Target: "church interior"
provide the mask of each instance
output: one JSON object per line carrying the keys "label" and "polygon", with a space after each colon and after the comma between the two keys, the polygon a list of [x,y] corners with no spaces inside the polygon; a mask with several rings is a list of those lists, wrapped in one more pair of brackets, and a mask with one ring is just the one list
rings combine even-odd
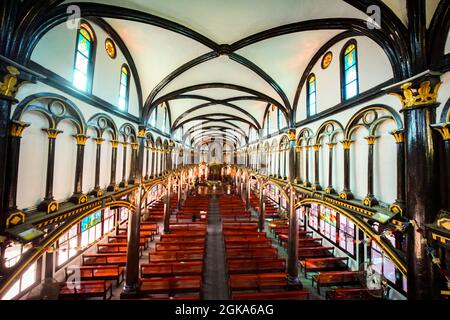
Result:
{"label": "church interior", "polygon": [[450,300],[450,0],[77,0],[1,0],[0,13],[0,300],[187,300]]}

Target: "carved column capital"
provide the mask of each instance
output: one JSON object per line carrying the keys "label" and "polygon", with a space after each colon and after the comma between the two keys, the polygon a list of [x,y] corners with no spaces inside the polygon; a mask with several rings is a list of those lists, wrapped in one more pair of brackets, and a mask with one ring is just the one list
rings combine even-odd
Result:
{"label": "carved column capital", "polygon": [[62,133],[64,132],[55,128],[46,128],[41,130],[47,133],[49,139],[56,139],[57,137],[60,133]]}
{"label": "carved column capital", "polygon": [[17,138],[21,138],[24,130],[31,125],[28,123],[13,120],[10,124],[10,136]]}

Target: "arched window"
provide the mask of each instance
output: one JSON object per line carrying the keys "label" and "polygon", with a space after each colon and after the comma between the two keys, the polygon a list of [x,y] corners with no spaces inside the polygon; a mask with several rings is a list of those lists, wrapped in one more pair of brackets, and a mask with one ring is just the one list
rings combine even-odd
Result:
{"label": "arched window", "polygon": [[150,124],[152,127],[156,127],[157,118],[157,114],[158,108],[157,106],[153,111],[150,117]]}
{"label": "arched window", "polygon": [[308,79],[307,86],[307,117],[310,117],[316,115],[317,111],[316,90],[316,78],[314,74],[311,74]]}
{"label": "arched window", "polygon": [[356,41],[352,40],[344,47],[342,54],[342,97],[344,101],[354,97],[358,95],[359,91],[358,74],[357,48]]}
{"label": "arched window", "polygon": [[74,70],[73,77],[73,85],[78,89],[85,92],[91,92],[92,90],[93,69],[94,65],[95,47],[95,38],[94,34],[92,30],[87,23],[82,23],[78,32],[77,40],[77,44],[75,56]]}
{"label": "arched window", "polygon": [[129,68],[125,65],[123,65],[121,69],[120,81],[119,98],[119,109],[122,111],[127,111],[128,109],[129,92],[130,74]]}

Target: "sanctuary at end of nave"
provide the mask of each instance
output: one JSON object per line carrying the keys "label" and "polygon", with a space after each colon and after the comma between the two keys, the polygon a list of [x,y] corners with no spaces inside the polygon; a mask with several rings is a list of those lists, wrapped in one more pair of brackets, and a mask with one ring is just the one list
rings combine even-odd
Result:
{"label": "sanctuary at end of nave", "polygon": [[337,300],[449,300],[450,288],[450,0],[67,0],[0,0],[0,300],[242,300],[323,300],[324,304]]}

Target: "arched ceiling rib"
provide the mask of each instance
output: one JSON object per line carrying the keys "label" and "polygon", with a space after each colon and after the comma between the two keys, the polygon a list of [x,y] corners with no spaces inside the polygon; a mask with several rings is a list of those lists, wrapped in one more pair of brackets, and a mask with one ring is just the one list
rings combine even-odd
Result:
{"label": "arched ceiling rib", "polygon": [[[389,56],[396,75],[402,75],[408,72],[408,63],[396,63],[396,53],[407,56],[402,38],[405,33],[407,22],[405,14],[406,0],[248,0],[244,1],[176,0],[167,1],[153,0],[82,0],[63,2],[67,4],[75,2],[86,8],[86,12],[102,16],[117,32],[128,48],[140,73],[142,92],[145,104],[142,114],[143,121],[147,121],[152,109],[160,103],[169,102],[173,129],[177,129],[182,124],[185,133],[199,124],[212,126],[204,131],[213,134],[214,127],[219,121],[226,127],[239,127],[247,134],[250,127],[262,128],[265,113],[269,105],[273,104],[281,109],[289,125],[293,125],[298,87],[309,63],[323,45],[348,30],[374,38]],[[383,30],[367,33],[367,18],[366,7],[372,4],[380,5],[387,18],[382,21]],[[110,5],[126,8],[121,12]],[[431,0],[431,7],[436,6],[437,0]],[[94,7],[92,2],[103,5]],[[397,28],[398,34],[391,33]]]}

